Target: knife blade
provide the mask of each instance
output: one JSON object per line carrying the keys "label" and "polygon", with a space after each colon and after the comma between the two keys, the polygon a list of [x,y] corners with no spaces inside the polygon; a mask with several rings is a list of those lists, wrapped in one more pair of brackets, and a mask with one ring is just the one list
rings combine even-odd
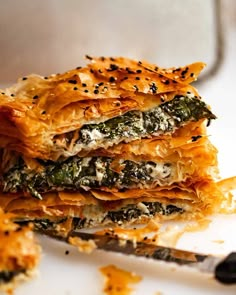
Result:
{"label": "knife blade", "polygon": [[88,233],[75,231],[71,231],[66,235],[61,235],[54,231],[47,230],[42,233],[55,239],[69,243],[69,238],[77,237],[85,241],[93,240],[97,248],[105,251],[109,251],[141,257],[175,263],[181,266],[186,265],[199,271],[212,274],[220,282],[226,284],[231,284],[236,283],[236,252],[233,252],[224,258],[211,255],[207,255],[178,249],[141,242],[134,243],[134,241],[122,239],[115,236],[107,235],[100,235],[92,233]]}

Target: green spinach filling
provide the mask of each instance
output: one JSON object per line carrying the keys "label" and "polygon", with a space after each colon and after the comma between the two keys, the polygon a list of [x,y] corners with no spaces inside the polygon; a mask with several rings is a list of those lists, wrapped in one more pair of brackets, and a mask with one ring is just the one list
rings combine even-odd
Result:
{"label": "green spinach filling", "polygon": [[121,160],[119,165],[121,165],[122,169],[119,173],[112,169],[112,163],[113,159],[108,157],[82,157],[74,156],[62,162],[43,162],[44,168],[42,172],[33,171],[28,169],[22,159],[19,160],[19,163],[2,176],[3,192],[20,192],[25,191],[31,193],[34,197],[42,199],[41,193],[51,191],[58,191],[62,190],[75,191],[82,189],[87,190],[101,187],[105,187],[121,189],[132,188],[139,188],[150,187],[155,182],[168,184],[172,179],[173,168],[170,163],[142,162],[137,163],[129,160]]}
{"label": "green spinach filling", "polygon": [[[114,210],[106,211],[101,207],[97,212],[96,216],[89,216],[89,211],[87,207],[86,209],[87,213],[83,213],[84,217],[74,217],[72,224],[72,230],[80,229],[89,227],[100,226],[109,224],[114,223],[120,225],[131,222],[134,222],[141,218],[146,217],[151,218],[158,214],[165,216],[169,216],[176,213],[180,214],[184,213],[185,210],[177,206],[169,204],[169,205],[162,204],[159,202],[144,202],[136,204],[131,204],[124,206],[119,209]],[[56,220],[52,220],[45,218],[34,218],[36,219],[26,221],[22,220],[16,221],[22,225],[28,222],[33,222],[35,230],[41,231],[41,232],[49,230],[57,230],[57,226],[66,221],[66,218]]]}
{"label": "green spinach filling", "polygon": [[[197,121],[203,118],[210,120],[216,118],[214,114],[209,110],[204,102],[195,97],[178,95],[172,100],[164,103],[157,107],[145,112],[137,111],[130,111],[122,115],[97,124],[91,124],[85,125],[80,129],[78,141],[75,144],[75,146],[87,149],[92,148],[96,143],[113,142],[119,142],[126,139],[132,139],[154,135],[159,135],[172,132],[177,128],[184,125],[186,122],[193,121]],[[73,133],[73,132],[67,134],[67,141],[70,143]]]}

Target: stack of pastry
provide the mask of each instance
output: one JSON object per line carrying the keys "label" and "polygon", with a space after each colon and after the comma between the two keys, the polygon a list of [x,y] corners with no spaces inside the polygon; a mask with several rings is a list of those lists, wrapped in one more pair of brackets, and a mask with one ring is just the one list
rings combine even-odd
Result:
{"label": "stack of pastry", "polygon": [[20,79],[18,83],[0,93],[0,137],[1,159],[1,182],[0,205],[5,211],[15,213],[18,221],[32,221],[39,229],[49,229],[64,224],[77,228],[90,227],[111,224],[122,225],[134,223],[142,223],[157,216],[164,218],[197,218],[215,211],[221,201],[222,195],[215,182],[218,173],[215,147],[210,142],[206,133],[206,127],[215,116],[190,83],[196,80],[200,72],[204,67],[204,63],[196,63],[180,68],[164,69],[143,61],[135,61],[124,58],[92,58],[88,56],[89,64],[85,67],[79,67],[68,72],[47,77],[32,75]]}

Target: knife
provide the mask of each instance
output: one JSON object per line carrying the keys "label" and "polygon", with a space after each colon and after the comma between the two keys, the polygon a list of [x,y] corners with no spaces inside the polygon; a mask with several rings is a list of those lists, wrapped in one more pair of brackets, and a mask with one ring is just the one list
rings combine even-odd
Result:
{"label": "knife", "polygon": [[128,255],[150,258],[156,260],[162,260],[162,261],[175,263],[179,265],[186,265],[190,267],[206,273],[213,274],[218,281],[225,284],[231,284],[236,283],[236,252],[233,252],[223,259],[219,257],[211,255],[206,255],[188,251],[172,248],[141,242],[134,243],[134,241],[122,239],[111,235],[103,235],[74,231],[70,231],[66,236],[58,234],[58,232],[48,230],[41,233],[53,238],[69,243],[69,238],[77,237],[85,241],[93,240],[97,248],[102,250],[116,252]]}

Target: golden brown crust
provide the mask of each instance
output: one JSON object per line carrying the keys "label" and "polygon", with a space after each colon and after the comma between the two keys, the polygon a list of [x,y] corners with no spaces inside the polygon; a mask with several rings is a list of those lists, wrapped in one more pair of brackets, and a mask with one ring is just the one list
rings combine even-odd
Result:
{"label": "golden brown crust", "polygon": [[63,74],[53,75],[46,79],[40,76],[32,75],[22,79],[14,86],[2,92],[0,103],[0,136],[8,136],[7,140],[0,141],[0,147],[16,150],[29,156],[47,159],[53,157],[50,153],[53,143],[54,136],[78,129],[84,124],[94,122],[100,122],[119,115],[131,110],[145,110],[160,104],[163,98],[167,101],[173,98],[175,94],[185,93],[189,91],[198,96],[197,91],[188,84],[195,80],[205,64],[197,63],[181,68],[162,69],[148,63],[135,61],[123,58],[94,58],[87,67],[72,70]]}

